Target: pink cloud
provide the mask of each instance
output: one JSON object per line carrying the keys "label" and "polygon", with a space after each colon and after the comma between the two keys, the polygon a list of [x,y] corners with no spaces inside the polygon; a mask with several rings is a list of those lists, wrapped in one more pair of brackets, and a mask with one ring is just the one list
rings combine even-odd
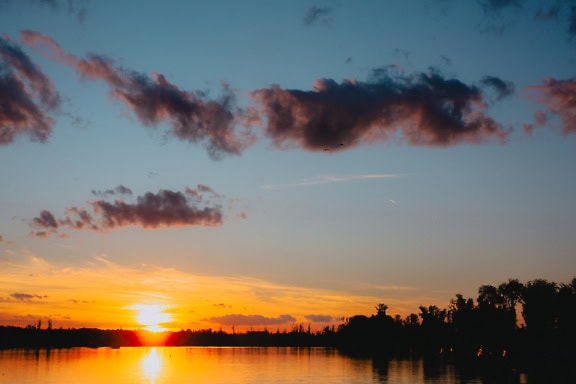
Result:
{"label": "pink cloud", "polygon": [[13,142],[16,136],[25,134],[38,141],[43,142],[47,140],[53,129],[54,121],[47,113],[57,108],[60,103],[60,97],[50,78],[45,75],[16,44],[10,41],[8,37],[0,37],[0,106],[0,144],[7,144]]}
{"label": "pink cloud", "polygon": [[[54,214],[47,210],[43,210],[38,217],[33,218],[31,224],[35,231],[31,234],[37,237],[45,238],[51,235],[68,236],[59,231],[63,229],[105,231],[128,226],[138,226],[144,228],[152,228],[186,226],[220,226],[223,222],[222,212],[219,205],[210,206],[200,205],[204,191],[195,190],[199,199],[194,196],[190,200],[188,192],[184,193],[176,191],[161,190],[157,193],[149,192],[137,198],[135,202],[128,202],[120,199],[109,201],[102,199],[88,202],[92,209],[92,213],[85,209],[74,207],[66,208],[66,214],[62,219],[57,219]],[[211,193],[215,193],[211,188],[207,187]]]}
{"label": "pink cloud", "polygon": [[[463,143],[476,144],[495,140],[503,143],[510,132],[485,114],[487,104],[479,87],[468,85],[454,79],[446,79],[437,73],[421,74],[407,77],[382,75],[379,71],[370,83],[346,80],[339,84],[329,78],[315,81],[313,91],[291,90],[283,89],[276,85],[252,92],[251,96],[259,105],[267,120],[264,132],[278,148],[298,146],[311,151],[338,150],[377,140],[389,140],[395,138],[399,130],[407,144],[425,146],[448,146]],[[494,77],[485,77],[482,82],[483,86],[493,88],[500,98],[511,93],[511,85]]]}
{"label": "pink cloud", "polygon": [[[562,133],[565,135],[576,133],[576,80],[572,79],[566,80],[559,80],[552,78],[546,78],[543,85],[535,85],[527,87],[526,92],[529,97],[532,97],[548,108],[551,113],[559,116],[562,124]],[[547,121],[547,116],[542,112],[537,112],[534,125],[529,125],[525,126],[525,131],[530,132],[535,127],[545,125]]]}
{"label": "pink cloud", "polygon": [[112,203],[102,200],[95,201],[91,203],[94,208],[94,212],[101,217],[104,228],[110,229],[123,226],[134,225],[150,228],[194,225],[207,226],[216,226],[222,224],[222,214],[218,208],[210,207],[200,208],[190,204],[184,193],[167,190],[161,190],[156,194],[149,192],[138,198],[137,202],[132,204],[119,200]]}
{"label": "pink cloud", "polygon": [[[227,84],[223,84],[223,94],[218,100],[207,100],[203,93],[182,90],[167,80],[163,74],[153,73],[151,76],[118,66],[111,58],[100,55],[91,54],[82,59],[65,52],[59,44],[51,38],[33,31],[23,31],[22,40],[31,47],[40,51],[48,58],[71,66],[78,74],[87,79],[102,80],[109,85],[111,94],[114,98],[123,102],[135,115],[143,125],[153,126],[166,121],[171,127],[171,134],[184,141],[205,143],[210,156],[217,159],[224,154],[239,154],[247,147],[253,144],[256,139],[249,129],[251,122],[258,120],[251,109],[243,110],[236,108],[234,93]],[[244,129],[236,132],[236,125],[242,125]]]}

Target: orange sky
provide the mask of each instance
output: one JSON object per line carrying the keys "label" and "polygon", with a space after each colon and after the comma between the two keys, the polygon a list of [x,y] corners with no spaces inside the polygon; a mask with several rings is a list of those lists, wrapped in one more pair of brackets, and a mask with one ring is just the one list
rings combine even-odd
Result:
{"label": "orange sky", "polygon": [[[2,261],[3,278],[0,282],[0,291],[9,291],[11,287],[18,286],[24,292],[42,292],[42,295],[15,294],[0,298],[0,324],[21,325],[36,324],[39,319],[45,324],[51,318],[54,327],[89,327],[134,329],[144,327],[136,320],[142,306],[161,306],[171,320],[160,325],[171,330],[208,328],[230,330],[233,324],[237,330],[248,329],[289,329],[298,324],[312,324],[312,329],[320,329],[327,325],[340,323],[340,318],[358,314],[371,314],[383,297],[367,296],[355,296],[335,291],[284,286],[252,278],[234,276],[201,276],[183,272],[172,268],[143,265],[139,268],[127,268],[114,263],[104,255],[96,256],[82,267],[56,267],[40,257],[29,255],[24,257],[24,263]],[[412,290],[408,287],[393,287],[387,287],[390,293],[386,299],[392,315],[398,313],[404,316],[432,298],[402,299]],[[312,314],[329,317],[329,321],[312,321],[305,317]],[[282,314],[293,316],[294,321],[282,321]],[[250,316],[260,315],[256,320],[250,320]],[[240,316],[235,320],[230,317],[235,314]]]}

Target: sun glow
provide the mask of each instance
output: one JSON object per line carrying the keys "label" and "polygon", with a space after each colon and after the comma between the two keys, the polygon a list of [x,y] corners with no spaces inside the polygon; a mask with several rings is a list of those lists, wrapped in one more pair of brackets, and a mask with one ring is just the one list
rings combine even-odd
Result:
{"label": "sun glow", "polygon": [[142,304],[133,306],[133,309],[137,311],[137,315],[136,319],[139,324],[143,326],[145,330],[153,332],[160,332],[168,330],[161,325],[173,320],[170,314],[164,312],[165,307],[161,305]]}

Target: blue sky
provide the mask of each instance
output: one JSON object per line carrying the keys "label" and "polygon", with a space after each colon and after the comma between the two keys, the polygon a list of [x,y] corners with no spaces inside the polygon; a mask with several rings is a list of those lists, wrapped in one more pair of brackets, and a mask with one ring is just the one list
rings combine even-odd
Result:
{"label": "blue sky", "polygon": [[[572,169],[576,159],[573,114],[576,35],[570,24],[575,18],[570,1],[303,1],[164,1],[18,1],[0,0],[0,23],[5,53],[12,47],[25,55],[52,83],[61,103],[49,109],[30,88],[34,83],[19,72],[7,52],[0,59],[4,72],[28,87],[30,98],[53,123],[45,142],[31,141],[29,130],[17,130],[14,139],[0,145],[0,237],[0,305],[3,323],[19,324],[44,316],[58,323],[76,325],[91,321],[88,312],[107,319],[96,326],[134,326],[126,308],[158,302],[173,312],[174,327],[214,327],[219,316],[238,315],[283,319],[284,313],[303,323],[311,314],[336,318],[370,312],[378,302],[388,303],[391,312],[405,315],[431,303],[444,307],[457,292],[474,297],[480,284],[498,284],[509,278],[568,281],[575,275],[576,182]],[[231,133],[251,129],[253,140],[233,153],[219,152],[216,159],[207,152],[210,132],[196,141],[175,134],[174,117],[138,93],[154,81],[159,73],[186,98],[196,97],[197,105],[222,105],[222,96],[235,95]],[[139,196],[162,199],[161,190],[178,193],[187,200],[183,209],[192,215],[205,208],[222,216],[218,222],[167,219],[148,206],[147,216],[119,216],[119,206],[134,214]],[[290,124],[270,109],[279,105],[301,120],[317,115],[350,141],[341,142],[320,129],[319,144],[298,130],[317,126]],[[444,143],[435,136],[445,128],[429,122],[440,110],[449,112],[454,99],[472,104]],[[83,71],[77,63],[91,54],[107,59],[118,80]],[[92,214],[80,230],[65,223],[71,206]],[[107,289],[104,276],[133,276],[139,283]],[[355,131],[353,124],[391,107],[391,124],[379,117]],[[483,123],[495,122],[497,131],[476,129],[465,121],[479,116]],[[240,111],[251,111],[261,122],[243,125]],[[1,115],[0,130],[7,132],[16,123]],[[58,228],[37,220],[47,210]],[[2,85],[0,100],[10,100],[9,87]],[[55,45],[61,47],[69,59],[57,58]],[[502,81],[496,86],[483,83],[487,76]],[[193,297],[189,290],[195,281],[202,281]],[[133,104],[117,95],[139,96]],[[537,125],[534,114],[539,111],[546,121]],[[130,76],[136,73],[149,80],[145,84]],[[83,275],[89,288],[83,288],[76,277]],[[69,303],[94,303],[82,309]],[[133,193],[113,192],[120,185]],[[471,129],[471,136],[463,136],[459,129]],[[32,295],[26,301],[13,293]],[[151,110],[159,113],[146,123]],[[530,135],[523,127],[534,124]]]}

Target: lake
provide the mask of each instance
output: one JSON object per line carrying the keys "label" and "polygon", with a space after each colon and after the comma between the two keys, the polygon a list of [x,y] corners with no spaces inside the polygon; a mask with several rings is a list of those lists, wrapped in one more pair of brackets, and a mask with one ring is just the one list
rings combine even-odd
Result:
{"label": "lake", "polygon": [[[484,383],[479,377],[465,376],[448,363],[430,363],[419,360],[393,360],[377,362],[371,359],[357,359],[344,356],[332,348],[296,348],[204,347],[123,347],[118,349],[106,348],[86,348],[26,350],[0,350],[0,383],[81,383],[85,384],[98,383],[197,383],[215,384],[254,383],[323,383],[448,383]],[[521,373],[498,379],[494,382],[527,383],[527,377]]]}

